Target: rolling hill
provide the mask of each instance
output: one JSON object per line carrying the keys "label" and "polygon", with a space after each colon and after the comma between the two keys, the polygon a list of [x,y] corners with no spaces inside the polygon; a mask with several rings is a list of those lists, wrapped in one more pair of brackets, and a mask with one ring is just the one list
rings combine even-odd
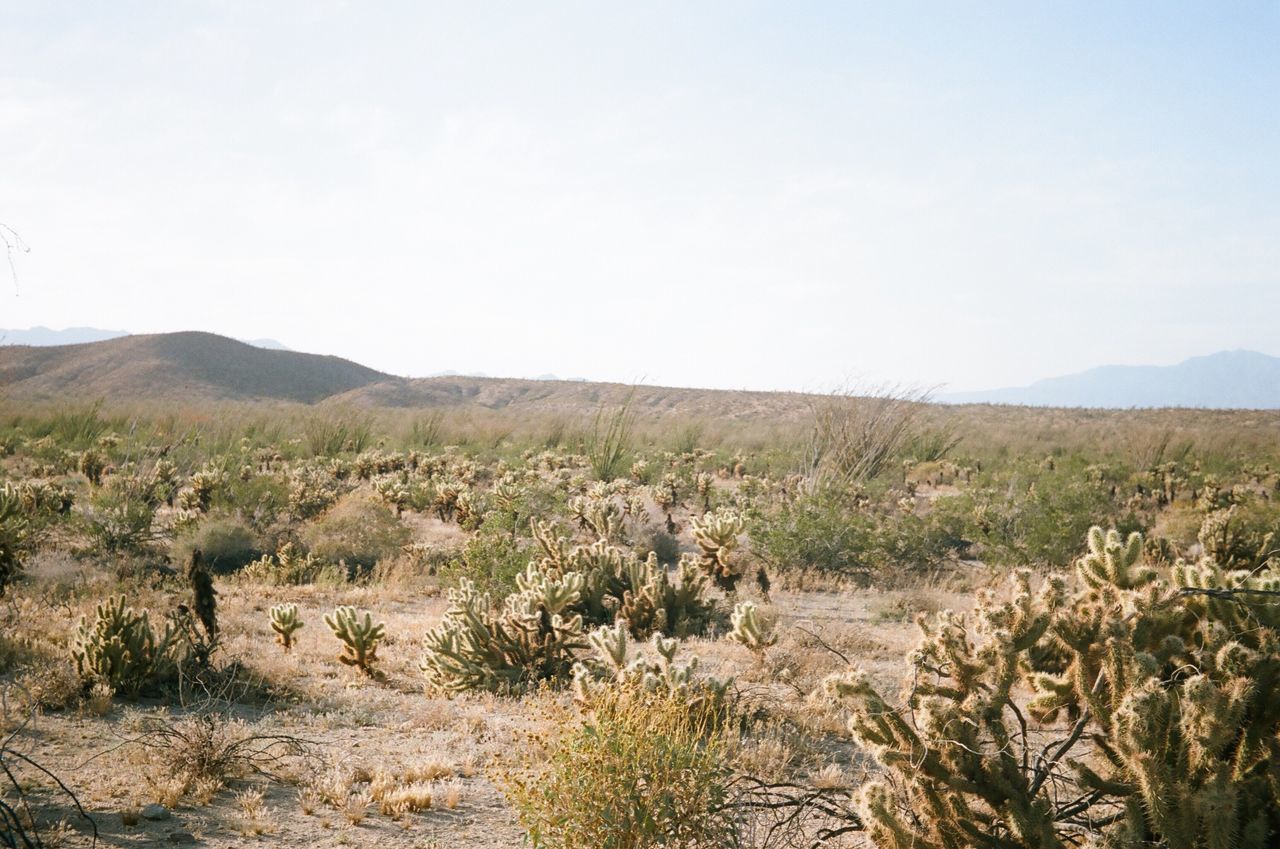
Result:
{"label": "rolling hill", "polygon": [[[0,399],[32,404],[80,402],[102,399],[110,403],[161,401],[192,405],[219,401],[324,404],[379,408],[465,408],[579,414],[622,399],[631,388],[618,384],[549,379],[511,379],[446,375],[415,379],[390,375],[342,358],[260,347],[210,333],[182,332],[121,337],[72,345],[0,345]],[[1221,409],[1280,409],[1280,358],[1238,350],[1200,357],[1169,367],[1106,366],[1075,375],[1044,380],[1023,388],[943,395],[936,399],[953,404],[997,404],[1025,406],[1099,408],[1195,407]],[[793,420],[807,412],[814,396],[797,393],[736,391],[638,386],[632,402],[639,413],[728,419]]]}
{"label": "rolling hill", "polygon": [[31,402],[103,399],[111,401],[150,400],[177,400],[188,402],[228,400],[251,401],[263,400],[311,403],[389,378],[386,374],[337,357],[263,348],[201,331],[163,334],[128,336],[74,345],[46,346],[0,345],[0,397]]}
{"label": "rolling hill", "polygon": [[[388,408],[467,407],[495,410],[511,408],[531,412],[577,413],[622,400],[631,389],[624,385],[566,380],[485,378],[452,375],[413,379],[386,374],[337,357],[265,349],[207,332],[128,336],[76,345],[48,346],[0,345],[0,400],[35,403],[164,401],[192,405],[218,401],[296,403]],[[638,412],[731,418],[792,418],[807,409],[807,396],[793,393],[743,392],[641,386],[635,389],[634,403]]]}
{"label": "rolling hill", "polygon": [[1076,374],[1045,379],[1024,387],[940,395],[938,400],[950,403],[986,403],[1033,406],[1110,408],[1150,407],[1195,407],[1219,409],[1280,409],[1280,359],[1252,351],[1238,350],[1191,358],[1173,366],[1103,366]]}

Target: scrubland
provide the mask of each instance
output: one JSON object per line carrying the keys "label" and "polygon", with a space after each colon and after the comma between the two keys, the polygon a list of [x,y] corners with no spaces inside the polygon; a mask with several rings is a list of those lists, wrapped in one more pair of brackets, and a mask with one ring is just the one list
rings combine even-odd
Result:
{"label": "scrubland", "polygon": [[1272,413],[1172,411],[1091,412],[936,406],[885,396],[818,399],[787,418],[658,415],[618,396],[586,411],[445,413],[238,405],[192,409],[74,407],[0,410],[0,845],[244,845],[838,847],[1270,846],[1280,839],[1280,660],[1276,639],[1280,585],[1280,428]]}

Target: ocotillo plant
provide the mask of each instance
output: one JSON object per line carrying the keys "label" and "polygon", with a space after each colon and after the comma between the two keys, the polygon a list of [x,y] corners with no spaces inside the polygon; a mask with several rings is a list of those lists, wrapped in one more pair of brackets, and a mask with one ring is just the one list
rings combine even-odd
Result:
{"label": "ocotillo plant", "polygon": [[343,643],[343,651],[337,656],[339,661],[370,677],[374,677],[376,673],[374,666],[377,660],[377,648],[385,632],[385,623],[374,624],[372,614],[367,611],[359,612],[352,606],[338,606],[331,614],[324,617],[325,623],[339,640]]}

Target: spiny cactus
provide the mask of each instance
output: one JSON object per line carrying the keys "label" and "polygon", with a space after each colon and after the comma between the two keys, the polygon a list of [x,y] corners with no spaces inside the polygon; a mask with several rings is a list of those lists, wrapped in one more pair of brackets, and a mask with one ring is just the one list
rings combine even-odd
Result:
{"label": "spiny cactus", "polygon": [[88,479],[91,485],[96,486],[100,485],[103,474],[108,464],[108,460],[101,452],[94,449],[87,449],[79,455],[77,465],[78,471]]}
{"label": "spiny cactus", "polygon": [[2,484],[0,488],[0,596],[4,595],[7,586],[21,574],[22,565],[21,558],[25,550],[30,532],[30,524],[23,506],[19,490],[10,484]]}
{"label": "spiny cactus", "polygon": [[724,705],[731,681],[705,677],[694,677],[700,660],[695,655],[683,664],[674,660],[680,643],[675,639],[653,635],[650,644],[658,659],[654,660],[638,657],[627,664],[629,627],[625,620],[619,620],[614,626],[602,626],[587,637],[596,655],[573,664],[573,687],[575,699],[588,706],[595,701],[603,689],[614,687],[637,688],[642,691],[681,697],[693,709],[705,707],[719,708]]}
{"label": "spiny cactus", "polygon": [[[861,672],[830,678],[827,692],[851,705],[850,731],[894,777],[864,787],[859,811],[877,847],[1019,846],[1060,847],[1077,844],[1092,832],[1094,844],[1110,847],[1153,846],[1188,849],[1210,846],[1261,847],[1272,845],[1280,829],[1280,618],[1273,607],[1248,603],[1251,593],[1280,589],[1280,574],[1230,571],[1211,560],[1175,564],[1164,576],[1139,564],[1142,541],[1094,530],[1089,533],[1089,552],[1076,565],[1082,587],[1068,599],[1062,579],[1052,578],[1034,595],[1028,572],[1017,573],[1012,601],[998,604],[988,594],[979,600],[976,624],[949,612],[922,622],[926,637],[911,658],[917,670],[906,700],[914,722],[882,699]],[[1044,730],[1052,745],[1038,745],[1027,720],[1071,725]],[[1024,704],[1018,695],[1029,687],[1037,695]]]}
{"label": "spiny cactus", "polygon": [[701,519],[695,518],[691,520],[691,530],[695,541],[702,552],[700,564],[703,569],[723,591],[732,594],[743,574],[740,565],[734,561],[732,554],[745,527],[745,522],[741,514],[730,510],[723,510],[713,513],[707,512]]}
{"label": "spiny cactus", "polygon": [[537,571],[532,565],[518,580],[519,590],[506,598],[501,608],[495,610],[489,595],[480,593],[472,582],[464,578],[459,587],[449,591],[449,606],[440,625],[426,634],[420,667],[430,687],[443,692],[459,692],[473,689],[517,693],[540,681],[566,678],[570,670],[574,652],[584,647],[581,615],[567,612],[580,595],[583,578],[576,572],[559,579]]}
{"label": "spiny cactus", "polygon": [[98,604],[92,622],[82,619],[77,630],[72,652],[78,673],[86,683],[102,681],[118,692],[133,694],[170,678],[175,671],[179,660],[176,641],[177,631],[169,622],[159,634],[151,625],[147,611],[136,612],[124,602],[126,598],[122,595]]}
{"label": "spiny cactus", "polygon": [[1105,531],[1095,525],[1087,534],[1088,553],[1078,561],[1077,572],[1082,581],[1092,589],[1110,585],[1123,590],[1136,588],[1150,582],[1155,576],[1155,571],[1138,565],[1143,552],[1142,535],[1134,532],[1124,541],[1115,529]]}
{"label": "spiny cactus", "polygon": [[385,623],[373,623],[372,613],[365,611],[357,611],[353,606],[337,606],[331,614],[324,617],[324,622],[344,646],[337,659],[341,662],[370,677],[374,677],[376,673],[374,665],[377,661],[377,648],[385,633]]}
{"label": "spiny cactus", "polygon": [[731,615],[732,628],[729,638],[747,648],[763,660],[765,650],[777,643],[777,636],[772,627],[763,621],[755,604],[749,601],[737,603]]}
{"label": "spiny cactus", "polygon": [[275,633],[277,642],[282,646],[285,652],[290,652],[294,641],[293,635],[305,625],[300,617],[297,605],[293,603],[281,603],[271,607],[269,611],[270,626]]}
{"label": "spiny cactus", "polygon": [[557,578],[576,573],[583,577],[580,595],[574,607],[588,626],[612,623],[617,615],[627,618],[634,636],[645,636],[654,631],[669,635],[688,635],[702,633],[708,625],[713,608],[706,596],[707,582],[691,560],[682,558],[675,582],[653,554],[641,562],[633,552],[618,547],[603,538],[591,544],[573,546],[564,538],[557,535],[549,524],[536,521],[531,523],[532,533],[543,554],[534,564],[538,571]]}

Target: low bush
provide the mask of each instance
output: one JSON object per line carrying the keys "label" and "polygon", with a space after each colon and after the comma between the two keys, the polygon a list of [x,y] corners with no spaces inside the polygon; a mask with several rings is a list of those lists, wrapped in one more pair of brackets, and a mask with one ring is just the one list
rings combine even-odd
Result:
{"label": "low bush", "polygon": [[579,723],[572,712],[560,715],[561,732],[546,750],[532,750],[504,777],[505,791],[517,810],[533,846],[544,849],[680,847],[699,849],[735,845],[736,821],[727,804],[731,797],[731,772],[726,758],[727,740],[711,713],[691,709],[684,697],[629,687],[608,688],[593,702],[589,714]]}
{"label": "low bush", "polygon": [[307,549],[319,559],[332,563],[345,562],[348,568],[368,571],[382,558],[394,556],[410,539],[410,530],[398,520],[393,510],[383,504],[358,496],[348,496],[315,521],[303,529],[300,536]]}
{"label": "low bush", "polygon": [[174,563],[183,564],[189,562],[192,550],[198,549],[203,553],[205,562],[212,571],[224,573],[235,571],[255,561],[264,554],[263,548],[253,531],[243,522],[232,516],[219,516],[203,521],[192,530],[180,536],[174,543],[171,550],[171,558]]}

